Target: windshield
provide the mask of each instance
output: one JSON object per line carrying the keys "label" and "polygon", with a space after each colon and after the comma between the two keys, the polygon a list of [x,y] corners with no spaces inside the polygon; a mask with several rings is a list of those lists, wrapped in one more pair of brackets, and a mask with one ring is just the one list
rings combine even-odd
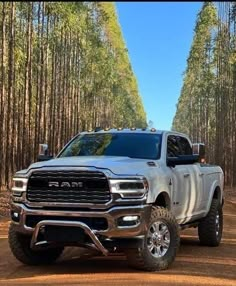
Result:
{"label": "windshield", "polygon": [[80,135],[73,140],[62,152],[59,157],[81,156],[123,156],[132,158],[151,159],[160,159],[161,143],[161,135],[157,134],[123,133],[110,133],[96,134],[84,134]]}

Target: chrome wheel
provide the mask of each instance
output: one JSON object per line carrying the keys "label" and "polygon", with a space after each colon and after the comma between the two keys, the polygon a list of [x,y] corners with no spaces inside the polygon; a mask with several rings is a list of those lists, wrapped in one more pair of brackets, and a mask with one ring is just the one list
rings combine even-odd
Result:
{"label": "chrome wheel", "polygon": [[168,250],[170,245],[170,232],[167,225],[163,222],[161,221],[157,221],[152,224],[149,229],[147,237],[147,245],[148,249],[152,256],[159,258],[164,256]]}
{"label": "chrome wheel", "polygon": [[220,218],[218,210],[217,212],[215,221],[216,233],[217,238],[219,236],[220,228]]}

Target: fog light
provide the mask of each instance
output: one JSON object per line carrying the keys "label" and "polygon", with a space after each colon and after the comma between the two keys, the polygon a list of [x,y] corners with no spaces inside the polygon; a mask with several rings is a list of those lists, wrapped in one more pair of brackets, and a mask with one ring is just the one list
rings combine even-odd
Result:
{"label": "fog light", "polygon": [[130,221],[134,221],[138,220],[139,217],[137,216],[125,216],[121,219],[126,222]]}
{"label": "fog light", "polygon": [[13,212],[13,217],[18,218],[19,216],[20,215],[16,212]]}
{"label": "fog light", "polygon": [[132,216],[126,216],[120,217],[117,221],[117,225],[120,227],[132,227],[137,226],[140,222],[140,217],[136,215]]}
{"label": "fog light", "polygon": [[18,212],[12,211],[11,212],[11,217],[14,222],[19,222],[20,220],[20,214]]}

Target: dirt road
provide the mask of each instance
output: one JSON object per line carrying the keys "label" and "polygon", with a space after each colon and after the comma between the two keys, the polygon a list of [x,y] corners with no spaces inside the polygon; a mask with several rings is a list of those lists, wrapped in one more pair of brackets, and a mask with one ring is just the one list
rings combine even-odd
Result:
{"label": "dirt road", "polygon": [[224,209],[224,227],[223,240],[220,247],[212,248],[200,246],[197,237],[197,231],[194,229],[183,231],[181,237],[181,246],[175,262],[170,269],[161,272],[153,273],[138,271],[128,268],[127,264],[123,256],[116,256],[105,258],[100,257],[92,259],[82,260],[78,258],[79,252],[75,249],[67,249],[61,259],[54,265],[42,267],[32,267],[23,265],[16,260],[10,252],[7,241],[7,228],[9,222],[5,219],[0,220],[0,285],[123,285],[179,285],[183,286],[188,285],[236,285],[236,205],[235,201],[226,201]]}

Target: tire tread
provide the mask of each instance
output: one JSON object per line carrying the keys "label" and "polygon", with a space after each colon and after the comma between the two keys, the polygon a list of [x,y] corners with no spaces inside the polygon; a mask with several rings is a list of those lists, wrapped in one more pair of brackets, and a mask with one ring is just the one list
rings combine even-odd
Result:
{"label": "tire tread", "polygon": [[199,224],[198,229],[198,233],[200,242],[202,245],[211,246],[217,246],[220,244],[221,236],[220,234],[220,239],[217,239],[215,225],[215,219],[217,211],[218,211],[220,216],[220,220],[222,224],[221,230],[222,232],[223,224],[223,212],[218,200],[213,198],[212,203],[208,214]]}
{"label": "tire tread", "polygon": [[8,235],[8,240],[10,248],[13,254],[18,260],[24,264],[31,265],[37,265],[50,264],[56,260],[62,254],[63,250],[63,248],[55,248],[39,251],[33,251],[30,247],[30,241],[31,237],[16,232],[12,224],[10,224]]}
{"label": "tire tread", "polygon": [[179,247],[180,242],[179,231],[179,227],[175,219],[175,218],[166,208],[153,206],[152,209],[151,216],[151,220],[161,218],[166,220],[170,223],[175,227],[175,233],[173,241],[174,247],[172,251],[172,254],[165,259],[161,259],[157,262],[153,262],[145,253],[142,248],[133,249],[127,252],[127,255],[128,263],[131,267],[142,270],[149,271],[158,271],[163,270],[168,268],[169,266],[174,260]]}

